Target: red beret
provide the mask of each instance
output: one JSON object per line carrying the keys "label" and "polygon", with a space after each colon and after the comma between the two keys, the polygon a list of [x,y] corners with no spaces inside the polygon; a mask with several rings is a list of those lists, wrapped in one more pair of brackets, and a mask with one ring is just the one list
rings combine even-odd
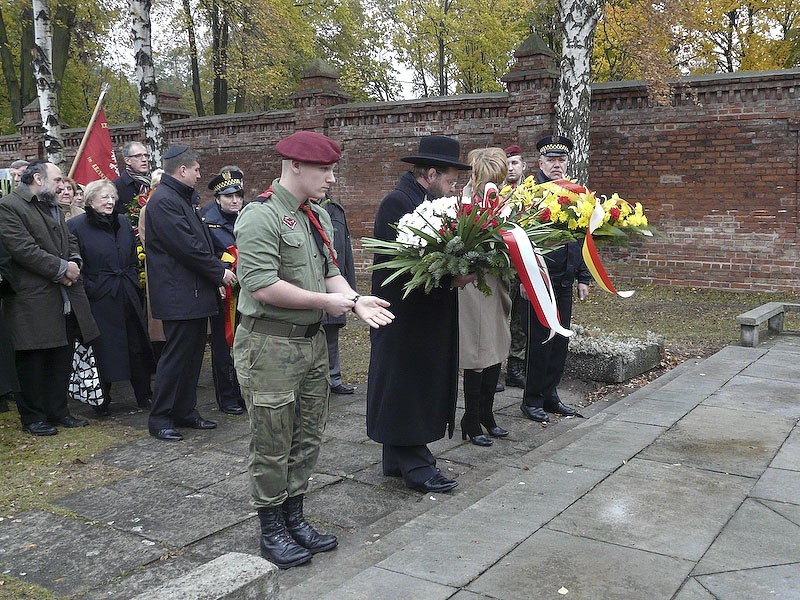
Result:
{"label": "red beret", "polygon": [[277,143],[275,149],[282,156],[287,159],[308,163],[326,165],[338,162],[341,157],[341,149],[338,143],[324,135],[313,131],[303,130],[295,133]]}
{"label": "red beret", "polygon": [[505,149],[506,156],[509,157],[522,154],[522,151],[519,145],[514,144],[506,148]]}

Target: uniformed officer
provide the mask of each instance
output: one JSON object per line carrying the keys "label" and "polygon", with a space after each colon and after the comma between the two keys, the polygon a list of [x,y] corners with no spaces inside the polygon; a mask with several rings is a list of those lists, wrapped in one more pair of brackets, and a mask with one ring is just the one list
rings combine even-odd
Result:
{"label": "uniformed officer", "polygon": [[276,151],[283,157],[281,175],[269,189],[241,210],[235,229],[239,258],[237,272],[241,286],[239,309],[242,315],[234,341],[234,361],[251,423],[251,436],[249,468],[253,503],[261,522],[261,555],[283,569],[308,562],[313,553],[334,549],[338,542],[334,535],[320,535],[303,517],[303,500],[317,460],[327,415],[329,389],[327,346],[321,323],[324,311],[337,317],[350,310],[372,327],[389,324],[395,316],[387,310],[389,303],[374,296],[360,296],[340,274],[332,247],[333,231],[328,213],[308,198],[321,199],[335,181],[334,166],[342,154],[337,142],[316,132],[300,131],[277,143]]}

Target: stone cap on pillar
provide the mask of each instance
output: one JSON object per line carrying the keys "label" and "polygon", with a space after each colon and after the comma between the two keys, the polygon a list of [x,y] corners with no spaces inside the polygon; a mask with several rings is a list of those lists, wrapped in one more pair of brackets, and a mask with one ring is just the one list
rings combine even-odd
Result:
{"label": "stone cap on pillar", "polygon": [[352,98],[339,86],[339,75],[330,64],[319,58],[314,60],[302,71],[298,91],[291,95],[292,100],[295,108],[318,107],[328,107],[348,102]]}
{"label": "stone cap on pillar", "polygon": [[547,80],[558,80],[560,73],[556,61],[555,53],[549,48],[540,35],[534,32],[518,47],[514,54],[516,61],[508,73],[501,78],[507,85],[509,92],[518,91],[525,80],[529,82],[539,80],[543,83]]}

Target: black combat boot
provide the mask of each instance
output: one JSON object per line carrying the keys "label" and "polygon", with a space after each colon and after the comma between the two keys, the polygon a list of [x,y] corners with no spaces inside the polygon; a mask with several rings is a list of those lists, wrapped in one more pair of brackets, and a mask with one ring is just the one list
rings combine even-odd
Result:
{"label": "black combat boot", "polygon": [[524,361],[518,358],[510,357],[507,364],[507,372],[505,380],[506,386],[512,387],[525,388],[525,373],[524,369],[525,365]]}
{"label": "black combat boot", "polygon": [[334,549],[338,544],[337,536],[320,534],[308,523],[303,514],[303,494],[293,497],[287,498],[282,507],[287,530],[293,539],[301,546],[314,554]]}
{"label": "black combat boot", "polygon": [[260,545],[262,557],[273,563],[281,569],[285,569],[303,564],[311,560],[312,556],[311,552],[297,544],[288,531],[283,519],[282,507],[258,508],[258,513],[261,525],[261,536]]}

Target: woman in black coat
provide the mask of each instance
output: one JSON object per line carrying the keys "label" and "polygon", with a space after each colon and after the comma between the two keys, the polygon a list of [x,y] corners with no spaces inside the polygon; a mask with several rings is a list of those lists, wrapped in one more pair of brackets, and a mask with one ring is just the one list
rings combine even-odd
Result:
{"label": "woman in black coat", "polygon": [[104,404],[94,408],[101,415],[108,415],[111,382],[130,380],[137,403],[142,408],[148,407],[151,397],[151,377],[155,367],[142,310],[138,275],[135,234],[127,218],[114,212],[117,195],[116,187],[106,179],[89,183],[85,193],[86,213],[70,220],[67,225],[78,241],[83,262],[82,277],[93,315],[102,334],[92,342],[105,398]]}
{"label": "woman in black coat", "polygon": [[[234,167],[225,167],[218,175],[213,178],[208,187],[214,192],[214,201],[207,206],[203,213],[203,221],[207,226],[213,243],[215,255],[224,261],[234,258],[230,249],[235,248],[234,224],[244,200],[243,185],[243,173]],[[245,411],[245,404],[242,397],[226,335],[226,317],[224,310],[210,318],[212,362],[212,371],[218,405],[221,411],[228,414],[239,415]],[[234,265],[229,262],[229,268],[233,269]],[[235,311],[235,305],[231,305],[231,309]],[[235,323],[230,324],[235,328]]]}

